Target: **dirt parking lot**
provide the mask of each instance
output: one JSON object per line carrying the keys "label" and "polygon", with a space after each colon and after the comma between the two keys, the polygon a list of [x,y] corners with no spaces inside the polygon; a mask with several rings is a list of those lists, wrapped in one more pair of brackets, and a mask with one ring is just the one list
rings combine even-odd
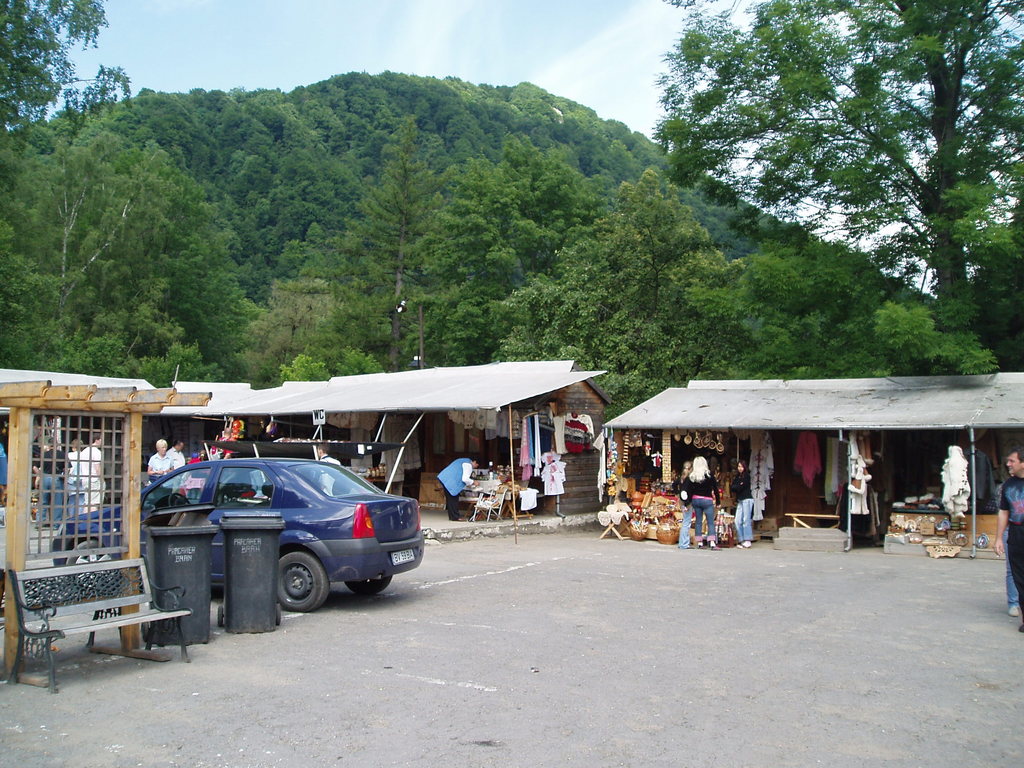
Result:
{"label": "dirt parking lot", "polygon": [[592,531],[431,545],[422,566],[373,598],[351,596],[342,588],[315,614],[288,614],[275,633],[229,635],[215,628],[210,644],[191,647],[193,663],[156,663],[83,653],[80,637],[61,644],[57,696],[26,685],[0,686],[0,765],[14,768],[167,766],[234,768],[320,766],[857,766],[1019,766],[1024,637],[1005,613],[1002,561],[889,556],[874,548],[843,554],[779,552],[762,542],[750,550],[682,551],[655,543],[600,541]]}

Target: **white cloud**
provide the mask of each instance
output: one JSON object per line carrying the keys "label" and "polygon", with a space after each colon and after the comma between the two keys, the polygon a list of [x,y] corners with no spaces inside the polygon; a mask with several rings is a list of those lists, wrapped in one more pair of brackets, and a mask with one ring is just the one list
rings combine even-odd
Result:
{"label": "white cloud", "polygon": [[679,10],[658,0],[634,0],[623,12],[597,33],[534,74],[531,79],[545,89],[591,107],[603,118],[620,120],[633,129],[650,135],[661,113],[659,103],[661,93],[655,82],[665,69],[663,58],[677,40],[682,17]]}

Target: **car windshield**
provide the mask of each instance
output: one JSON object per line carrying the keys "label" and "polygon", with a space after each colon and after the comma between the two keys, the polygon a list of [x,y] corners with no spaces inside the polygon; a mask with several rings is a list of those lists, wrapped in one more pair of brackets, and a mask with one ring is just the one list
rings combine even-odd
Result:
{"label": "car windshield", "polygon": [[370,491],[379,493],[379,489],[371,485],[342,467],[328,462],[316,462],[310,461],[295,466],[294,469],[297,474],[327,495],[333,497],[342,497],[353,494],[361,494]]}

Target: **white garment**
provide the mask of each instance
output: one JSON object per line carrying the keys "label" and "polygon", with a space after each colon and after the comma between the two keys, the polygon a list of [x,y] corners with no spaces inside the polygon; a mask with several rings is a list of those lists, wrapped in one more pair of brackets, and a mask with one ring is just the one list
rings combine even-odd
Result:
{"label": "white garment", "polygon": [[752,520],[758,521],[763,519],[767,495],[771,487],[771,481],[774,471],[774,463],[773,446],[769,431],[754,431],[750,433],[751,453],[748,467],[751,479],[751,491],[754,502]]}
{"label": "white garment", "polygon": [[604,431],[594,441],[594,448],[598,450],[599,454],[599,458],[597,476],[597,495],[599,501],[603,496],[605,491],[606,479],[607,443]]}
{"label": "white garment", "polygon": [[520,490],[519,489],[520,507],[521,511],[525,512],[537,508],[538,489],[526,488]]}
{"label": "white garment", "polygon": [[564,454],[568,452],[565,443],[565,432],[566,414],[560,414],[552,417],[554,426],[554,451],[560,454]]}
{"label": "white garment", "polygon": [[559,455],[555,453],[548,453],[544,455],[544,461],[543,468],[540,475],[544,483],[544,491],[545,495],[560,495],[564,493],[565,469],[566,463],[561,461]]}
{"label": "white garment", "polygon": [[871,479],[871,475],[867,473],[867,465],[859,450],[856,437],[856,432],[851,432],[849,438],[849,473],[850,481],[847,486],[849,493],[850,514],[869,514],[868,497],[868,483]]}
{"label": "white garment", "polygon": [[943,488],[942,499],[945,510],[954,518],[965,518],[969,503],[971,490],[968,477],[969,464],[960,446],[949,446],[948,451],[948,456],[942,467],[942,474]]}

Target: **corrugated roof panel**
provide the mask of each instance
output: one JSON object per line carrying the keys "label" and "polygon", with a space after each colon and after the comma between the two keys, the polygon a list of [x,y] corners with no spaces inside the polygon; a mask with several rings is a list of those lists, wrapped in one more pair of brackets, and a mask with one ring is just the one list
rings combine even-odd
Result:
{"label": "corrugated roof panel", "polygon": [[888,429],[990,427],[1021,426],[1024,422],[1024,373],[1004,373],[981,376],[899,377],[872,379],[827,380],[694,381],[686,388],[671,388],[609,421],[607,426],[620,428],[685,429]]}
{"label": "corrugated roof panel", "polygon": [[605,371],[573,371],[573,361],[526,361],[462,367],[440,368],[336,377],[327,382],[288,382],[280,387],[256,391],[234,398],[228,392],[223,398],[216,395],[207,407],[192,409],[165,409],[166,415],[284,415],[323,410],[331,412],[422,412],[456,410],[497,409],[513,403],[528,400],[599,375]]}

